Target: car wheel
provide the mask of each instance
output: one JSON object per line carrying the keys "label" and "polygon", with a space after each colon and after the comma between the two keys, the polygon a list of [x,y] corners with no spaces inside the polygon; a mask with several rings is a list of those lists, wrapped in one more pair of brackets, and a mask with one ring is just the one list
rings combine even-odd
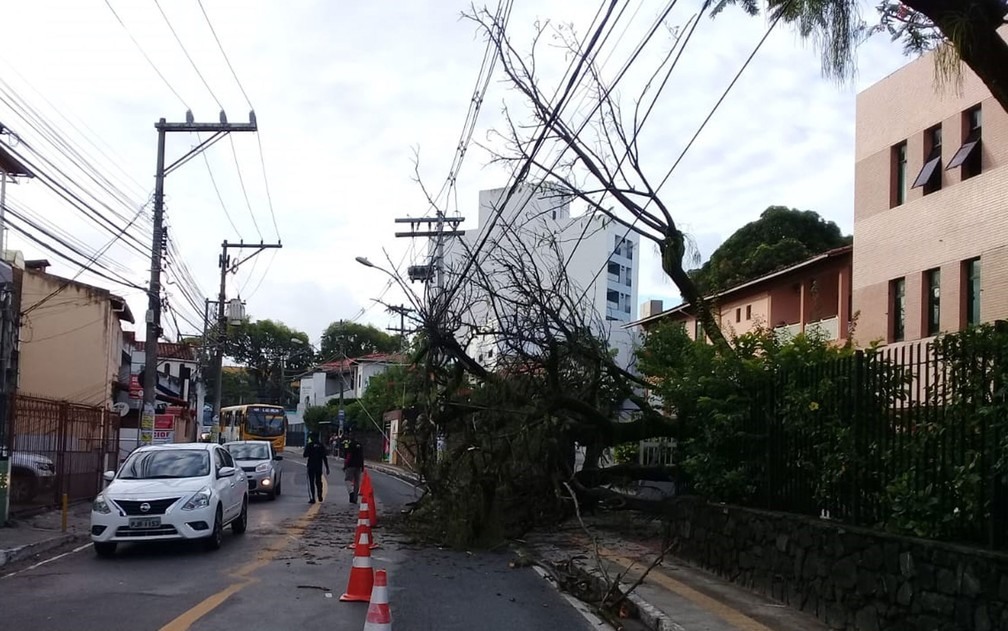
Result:
{"label": "car wheel", "polygon": [[248,501],[246,497],[243,501],[241,512],[239,516],[231,523],[232,532],[236,535],[240,535],[245,533],[247,529],[248,515],[247,511],[248,509]]}
{"label": "car wheel", "polygon": [[282,487],[282,475],[281,475],[276,482],[275,493],[276,497],[281,495]]}
{"label": "car wheel", "polygon": [[271,487],[267,494],[268,499],[271,501],[275,500],[278,494],[279,494],[279,490],[276,484],[277,480],[273,478]]}
{"label": "car wheel", "polygon": [[10,501],[14,504],[24,504],[29,502],[35,497],[36,493],[37,482],[35,478],[32,474],[21,471],[13,471],[11,479]]}
{"label": "car wheel", "polygon": [[117,547],[117,542],[94,542],[93,546],[97,556],[103,558],[109,558],[115,555]]}
{"label": "car wheel", "polygon": [[215,518],[211,534],[205,541],[205,547],[209,550],[216,550],[221,547],[223,540],[223,521],[221,509],[219,505],[216,511]]}

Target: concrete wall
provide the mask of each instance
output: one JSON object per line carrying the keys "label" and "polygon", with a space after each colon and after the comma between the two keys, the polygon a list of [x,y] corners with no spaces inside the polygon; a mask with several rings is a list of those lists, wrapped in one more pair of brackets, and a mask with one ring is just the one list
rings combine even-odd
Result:
{"label": "concrete wall", "polygon": [[[117,380],[121,364],[122,340],[120,324],[107,295],[92,292],[73,282],[42,305],[23,316],[20,329],[19,392],[91,405],[104,405],[111,402],[113,380]],[[27,309],[64,285],[64,279],[27,269],[23,275],[22,310]]]}
{"label": "concrete wall", "polygon": [[675,555],[754,591],[816,616],[833,629],[855,631],[903,631],[922,630],[991,631],[1008,629],[1008,556],[970,548],[846,527],[829,521],[708,503],[695,498],[678,499],[671,514],[670,533]]}
{"label": "concrete wall", "polygon": [[[1008,193],[1008,116],[975,75],[965,69],[961,91],[935,89],[933,57],[926,55],[858,94],[855,154],[855,243],[853,289],[854,310],[860,312],[856,337],[861,344],[890,338],[889,281],[906,277],[906,340],[924,338],[920,311],[923,300],[921,277],[926,269],[941,268],[941,330],[952,331],[964,328],[961,261],[981,257],[981,320],[986,321],[1008,317],[1008,212],[1004,211]],[[906,140],[908,188],[926,160],[925,131],[937,125],[942,125],[942,189],[925,196],[923,188],[910,189],[903,204],[892,207],[893,146]],[[963,180],[960,168],[944,169],[961,145],[964,135],[963,112],[979,104],[982,110],[982,174]]]}

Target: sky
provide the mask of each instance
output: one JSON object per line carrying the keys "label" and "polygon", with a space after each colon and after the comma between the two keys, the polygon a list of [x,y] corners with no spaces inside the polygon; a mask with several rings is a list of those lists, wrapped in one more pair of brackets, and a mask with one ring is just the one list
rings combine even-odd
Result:
{"label": "sky", "polygon": [[[421,262],[427,247],[422,239],[394,238],[395,219],[432,212],[424,190],[438,192],[449,173],[480,74],[487,42],[477,23],[460,17],[470,3],[444,0],[378,2],[305,0],[283,3],[242,0],[36,0],[4,13],[4,35],[0,40],[0,122],[18,136],[0,138],[94,210],[92,219],[37,178],[9,186],[7,249],[21,250],[26,258],[48,258],[52,272],[71,277],[81,270],[21,232],[65,253],[39,226],[78,246],[87,262],[93,254],[127,286],[84,272],[78,278],[124,295],[141,324],[146,307],[157,119],[181,123],[190,109],[196,121],[216,122],[222,108],[231,122],[245,122],[254,108],[259,133],[234,133],[166,176],[166,215],[172,252],[167,267],[165,335],[200,333],[204,297],[217,298],[221,242],[282,242],[282,249],[261,252],[227,277],[227,297],[244,299],[249,316],[279,320],[318,341],[327,324],[347,318],[384,328],[399,324],[375,299],[395,304],[404,298],[383,271],[355,263],[359,255],[390,270]],[[868,40],[858,49],[858,75],[844,85],[822,78],[818,52],[782,24],[774,30],[663,187],[662,196],[704,260],[726,238],[772,204],[814,210],[850,234],[853,220],[855,94],[910,61],[884,36]],[[641,136],[641,157],[650,176],[660,181],[768,28],[766,21],[730,8],[713,20],[703,16]],[[475,228],[479,190],[509,185],[510,170],[490,160],[495,130],[502,129],[504,105],[519,121],[529,117],[520,98],[505,82],[498,64],[484,95],[471,142],[450,194],[436,201],[466,218],[460,228]],[[587,1],[516,1],[507,29],[517,48],[527,54],[536,24],[585,34],[599,5]],[[668,52],[675,27],[683,27],[700,6],[699,0],[681,0],[616,90],[621,103],[630,108],[661,56]],[[666,4],[652,0],[629,0],[612,44],[600,54],[602,76],[612,78]],[[661,272],[654,247],[643,248],[639,298],[676,302],[679,294]],[[537,47],[544,87],[554,89],[566,59],[550,29]],[[166,138],[169,164],[198,142],[191,134],[174,133]]]}

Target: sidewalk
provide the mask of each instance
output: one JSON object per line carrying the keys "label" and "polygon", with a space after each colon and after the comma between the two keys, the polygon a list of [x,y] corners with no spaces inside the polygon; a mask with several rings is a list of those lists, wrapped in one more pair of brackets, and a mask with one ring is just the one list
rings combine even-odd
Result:
{"label": "sidewalk", "polygon": [[87,541],[90,524],[90,502],[72,504],[68,510],[66,533],[62,531],[62,514],[60,510],[54,510],[21,519],[12,519],[9,526],[0,528],[0,568],[13,562],[31,558],[71,543],[83,543]]}
{"label": "sidewalk", "polygon": [[[825,631],[827,627],[814,618],[752,593],[709,573],[678,561],[667,555],[628,596],[631,613],[653,631]],[[576,519],[565,524],[554,532],[530,534],[526,541],[530,554],[562,575],[569,564],[592,578],[595,588],[603,590],[619,576],[623,590],[634,584],[660,554],[662,545],[660,526],[643,517],[625,512],[617,515],[603,513],[585,518],[586,531]]]}

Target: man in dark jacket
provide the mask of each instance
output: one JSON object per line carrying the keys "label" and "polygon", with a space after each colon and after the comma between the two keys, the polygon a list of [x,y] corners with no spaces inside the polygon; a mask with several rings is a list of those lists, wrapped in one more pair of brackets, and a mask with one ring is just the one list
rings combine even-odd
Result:
{"label": "man in dark jacket", "polygon": [[346,450],[344,456],[344,465],[345,479],[349,495],[350,503],[357,503],[361,476],[364,465],[363,449],[361,444],[355,439],[351,430],[347,430],[345,437]]}
{"label": "man in dark jacket", "polygon": [[324,466],[326,476],[330,471],[325,446],[320,443],[316,434],[311,434],[302,455],[307,461],[307,470],[309,497],[309,503],[314,504],[316,493],[319,502],[323,502],[323,494],[322,471]]}

